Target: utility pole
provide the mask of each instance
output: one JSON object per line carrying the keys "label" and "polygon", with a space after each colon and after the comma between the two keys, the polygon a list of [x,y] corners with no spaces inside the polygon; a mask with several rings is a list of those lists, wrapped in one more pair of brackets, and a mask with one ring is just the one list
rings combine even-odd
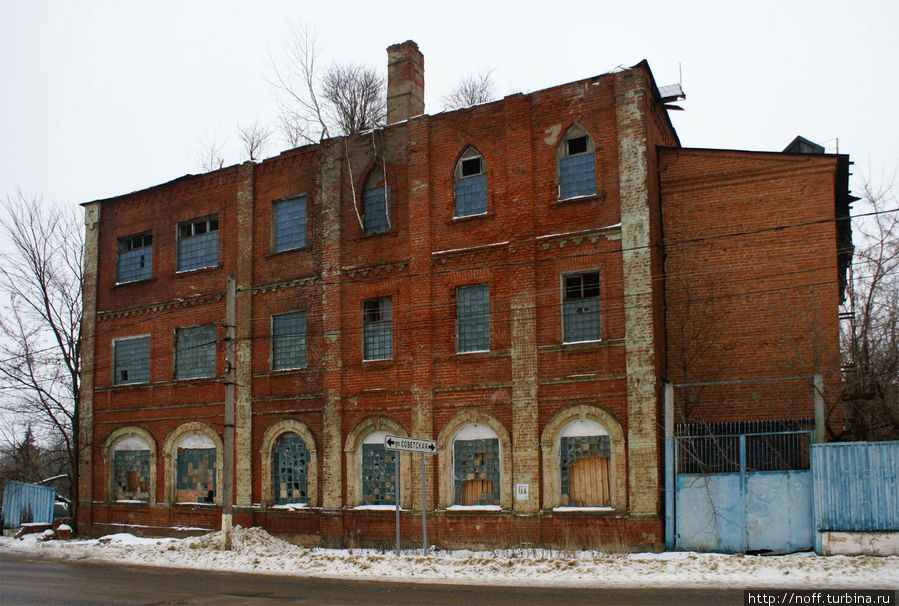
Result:
{"label": "utility pole", "polygon": [[236,282],[233,275],[228,275],[226,293],[226,327],[225,350],[225,374],[224,378],[225,396],[224,427],[224,451],[222,487],[223,495],[222,524],[222,550],[232,550],[232,519],[233,497],[234,459],[235,397],[235,332],[236,310]]}

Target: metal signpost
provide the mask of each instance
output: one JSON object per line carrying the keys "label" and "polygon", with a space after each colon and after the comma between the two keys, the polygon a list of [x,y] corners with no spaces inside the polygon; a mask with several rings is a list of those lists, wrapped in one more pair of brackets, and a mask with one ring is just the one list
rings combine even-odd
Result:
{"label": "metal signpost", "polygon": [[[436,442],[432,440],[391,435],[387,434],[384,440],[385,450],[396,451],[419,452],[421,464],[422,515],[423,525],[423,554],[427,555],[428,544],[427,539],[426,506],[426,486],[424,458],[426,454],[436,454]],[[400,458],[398,453],[395,457],[395,469],[396,533],[396,553],[398,557],[401,553],[400,542]]]}

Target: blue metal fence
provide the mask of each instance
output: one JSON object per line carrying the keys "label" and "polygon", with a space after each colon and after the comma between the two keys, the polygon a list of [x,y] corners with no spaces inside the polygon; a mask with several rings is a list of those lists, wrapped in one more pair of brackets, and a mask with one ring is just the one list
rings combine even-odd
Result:
{"label": "blue metal fence", "polygon": [[821,531],[871,532],[876,531],[899,531],[899,441],[886,442],[818,443],[811,445],[811,454],[815,508],[814,515],[815,530]]}
{"label": "blue metal fence", "polygon": [[10,480],[5,483],[3,493],[2,528],[18,528],[20,524],[29,523],[52,523],[55,499],[56,488]]}

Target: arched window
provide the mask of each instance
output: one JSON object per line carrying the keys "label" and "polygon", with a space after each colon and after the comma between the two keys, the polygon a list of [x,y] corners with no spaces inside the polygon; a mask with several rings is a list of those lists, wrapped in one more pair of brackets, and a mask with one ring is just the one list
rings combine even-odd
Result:
{"label": "arched window", "polygon": [[543,508],[610,508],[623,511],[627,505],[627,473],[624,432],[619,421],[609,410],[594,404],[574,404],[559,410],[546,424],[541,435]]}
{"label": "arched window", "polygon": [[294,432],[287,432],[280,435],[276,441],[272,450],[272,485],[274,493],[273,504],[278,505],[295,505],[309,503],[307,473],[309,458],[309,451],[301,437]]}
{"label": "arched window", "polygon": [[467,506],[481,505],[500,505],[501,480],[500,475],[500,449],[499,440],[495,432],[486,425],[478,423],[470,423],[459,429],[454,436],[452,442],[453,488],[453,504]]}
{"label": "arched window", "polygon": [[561,142],[557,154],[558,163],[557,180],[560,201],[578,197],[594,195],[596,191],[594,148],[593,141],[581,127],[575,125],[570,128]]}
{"label": "arched window", "polygon": [[610,470],[611,442],[607,431],[602,425],[590,419],[577,419],[566,425],[561,434],[560,449],[561,506],[584,507],[610,506]]}
{"label": "arched window", "polygon": [[379,166],[375,166],[369,175],[364,188],[363,197],[363,234],[383,233],[390,230],[390,190],[383,169]]}
{"label": "arched window", "polygon": [[216,444],[208,437],[198,433],[192,433],[181,438],[177,443],[175,449],[176,490],[175,501],[182,502],[216,503]]}
{"label": "arched window", "polygon": [[483,158],[474,148],[469,147],[461,156],[456,165],[454,175],[455,217],[464,217],[483,214],[487,212],[486,170]]}
{"label": "arched window", "polygon": [[396,505],[396,495],[395,458],[398,452],[385,450],[384,441],[387,431],[379,430],[370,433],[363,439],[360,450],[360,458],[359,462],[361,479],[361,505]]}
{"label": "arched window", "polygon": [[150,471],[151,461],[151,447],[144,439],[135,435],[129,435],[116,441],[112,447],[112,500],[120,502],[125,501],[149,502],[151,477]]}

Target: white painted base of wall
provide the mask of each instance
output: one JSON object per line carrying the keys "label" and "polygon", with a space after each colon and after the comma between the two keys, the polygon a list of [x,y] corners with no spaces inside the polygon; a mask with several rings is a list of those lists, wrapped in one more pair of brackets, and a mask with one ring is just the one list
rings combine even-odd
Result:
{"label": "white painted base of wall", "polygon": [[856,555],[893,556],[899,555],[899,532],[822,532],[822,555],[847,555],[852,556]]}

